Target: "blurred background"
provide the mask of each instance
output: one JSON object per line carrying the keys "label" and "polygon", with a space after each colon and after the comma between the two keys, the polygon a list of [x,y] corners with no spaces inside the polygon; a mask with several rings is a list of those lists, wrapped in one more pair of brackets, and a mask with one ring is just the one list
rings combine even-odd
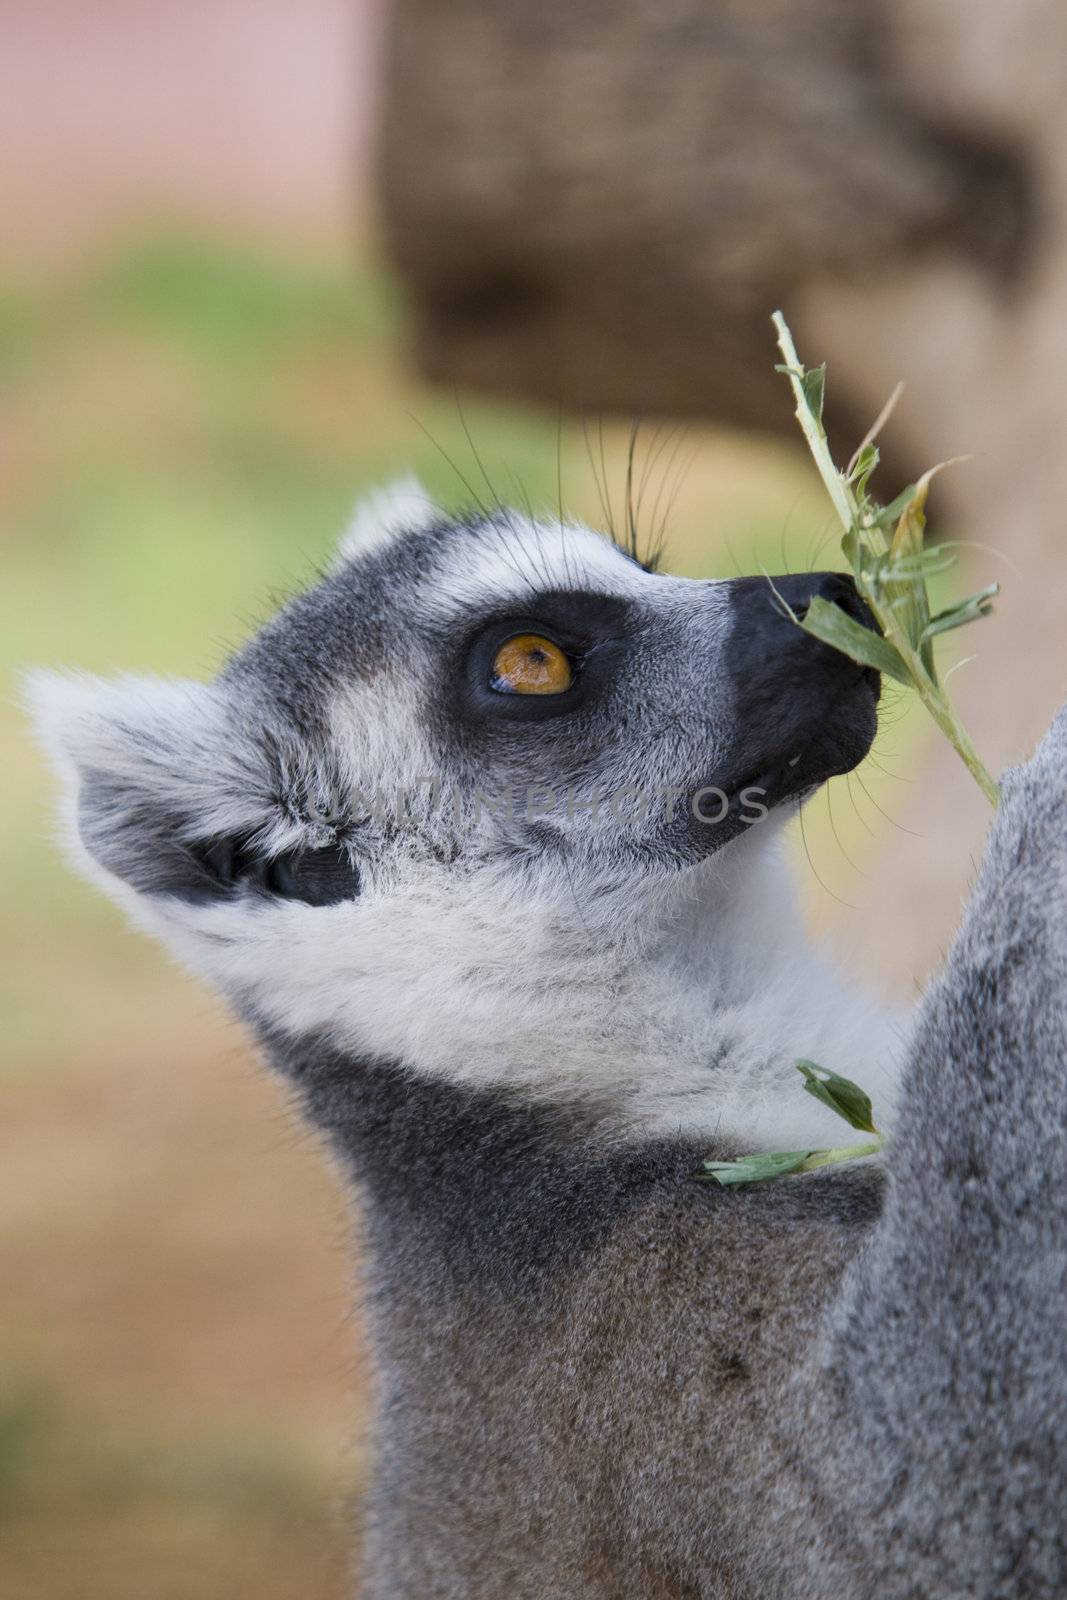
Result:
{"label": "blurred background", "polygon": [[[345,1207],[329,1166],[219,1006],[65,870],[52,841],[51,785],[14,704],[16,669],[30,663],[204,675],[327,556],[359,491],[410,468],[450,507],[486,490],[603,524],[605,497],[619,518],[633,421],[645,531],[666,531],[671,569],[706,576],[838,564],[831,517],[797,441],[767,317],[781,303],[809,363],[830,359],[830,428],[846,458],[899,377],[909,386],[885,442],[885,498],[932,461],[965,450],[976,458],[938,481],[937,531],[965,541],[954,585],[1004,581],[998,617],[960,637],[973,660],[952,681],[977,743],[994,769],[1028,749],[1067,684],[1064,584],[1067,107],[1063,16],[1051,1],[785,0],[301,0],[5,0],[0,10],[0,649],[8,676],[0,709],[3,1047],[0,1090],[0,1592],[22,1600],[265,1600],[346,1595],[362,1477],[367,1373],[347,1286]],[[889,697],[873,758],[811,805],[796,844],[801,891],[812,924],[871,986],[909,1000],[948,939],[986,821],[979,792],[903,701]]]}

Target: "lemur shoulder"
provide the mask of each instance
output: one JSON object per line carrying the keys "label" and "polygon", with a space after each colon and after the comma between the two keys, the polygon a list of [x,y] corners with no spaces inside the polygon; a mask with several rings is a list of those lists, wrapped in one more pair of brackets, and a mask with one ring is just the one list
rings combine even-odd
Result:
{"label": "lemur shoulder", "polygon": [[[817,592],[864,620],[860,601],[840,574],[705,582],[662,575],[589,530],[497,512],[453,519],[408,483],[360,514],[328,575],[282,610],[208,683],[38,675],[31,690],[44,736],[62,771],[79,861],[135,920],[226,993],[336,1152],[362,1207],[368,1250],[362,1274],[378,1374],[375,1477],[363,1594],[373,1600],[616,1600],[620,1596],[833,1600],[1061,1596],[1067,1593],[1067,719],[1062,714],[1031,763],[1010,773],[973,898],[943,972],[905,1028],[845,985],[801,931],[780,839],[783,820],[814,788],[862,759],[875,733],[879,682],[797,629],[792,620]],[[892,1129],[887,1159],[730,1191],[694,1181],[706,1156],[840,1143],[840,1122],[797,1086],[797,1055],[863,1078]]]}

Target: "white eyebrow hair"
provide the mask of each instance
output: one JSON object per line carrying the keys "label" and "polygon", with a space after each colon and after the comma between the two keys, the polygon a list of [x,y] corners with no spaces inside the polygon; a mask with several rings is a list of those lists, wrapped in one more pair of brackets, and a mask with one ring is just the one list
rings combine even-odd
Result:
{"label": "white eyebrow hair", "polygon": [[452,541],[435,571],[433,601],[450,612],[467,609],[473,604],[504,598],[519,601],[549,590],[586,590],[637,599],[655,579],[603,535],[579,524],[550,523],[508,513],[489,524],[483,524]]}

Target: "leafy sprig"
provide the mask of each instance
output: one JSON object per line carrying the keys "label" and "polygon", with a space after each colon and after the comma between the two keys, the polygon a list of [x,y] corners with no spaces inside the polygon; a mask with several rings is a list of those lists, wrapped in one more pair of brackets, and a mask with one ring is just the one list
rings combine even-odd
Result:
{"label": "leafy sprig", "polygon": [[794,1063],[803,1076],[805,1089],[854,1128],[874,1135],[870,1141],[835,1147],[751,1154],[728,1161],[705,1160],[696,1176],[701,1180],[727,1186],[768,1180],[878,1153],[883,1148],[884,1138],[874,1124],[871,1101],[865,1092],[852,1081],[805,1059]]}
{"label": "leafy sprig", "polygon": [[924,549],[925,507],[930,480],[949,462],[930,469],[885,507],[874,498],[869,483],[880,458],[875,437],[896,399],[895,395],[843,472],[834,464],[823,423],[826,367],[806,369],[799,360],[788,325],[780,311],[772,317],[784,363],[777,368],[789,378],[796,402],[796,415],[843,530],[841,545],[858,590],[878,622],[882,638],[822,597],[814,597],[798,625],[822,642],[914,689],[993,805],[998,804],[999,787],[982,762],[947,695],[938,673],[932,644],[940,635],[988,615],[999,586],[991,585],[940,611],[932,612],[927,587],[928,579],[947,570],[956,561],[952,548],[946,544]]}
{"label": "leafy sprig", "polygon": [[[854,660],[914,689],[993,805],[1000,799],[998,786],[980,759],[939,679],[933,644],[939,636],[988,615],[999,586],[993,584],[942,610],[932,611],[927,581],[947,571],[956,561],[951,543],[924,547],[925,509],[929,483],[947,462],[929,470],[884,507],[873,496],[869,484],[880,459],[876,439],[899,394],[899,387],[843,472],[833,461],[823,423],[826,365],[807,370],[800,362],[785,318],[777,311],[772,317],[784,363],[776,369],[788,375],[796,402],[796,414],[843,531],[841,546],[858,590],[882,630],[875,633],[820,596],[813,598],[797,626]],[[705,1160],[697,1176],[704,1181],[730,1186],[774,1179],[879,1153],[885,1140],[874,1124],[870,1098],[857,1084],[803,1058],[795,1063],[804,1078],[804,1088],[856,1129],[874,1136],[865,1142],[828,1148],[756,1153],[728,1161]]]}

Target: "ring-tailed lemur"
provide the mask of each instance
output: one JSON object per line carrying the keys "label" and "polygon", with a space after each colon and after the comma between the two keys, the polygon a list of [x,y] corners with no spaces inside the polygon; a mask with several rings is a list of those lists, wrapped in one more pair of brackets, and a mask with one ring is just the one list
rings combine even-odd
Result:
{"label": "ring-tailed lemur", "polygon": [[[712,582],[662,576],[592,532],[495,513],[453,520],[410,486],[363,512],[323,581],[287,606],[208,683],[40,677],[35,694],[45,736],[64,772],[84,862],[135,919],[228,993],[338,1152],[366,1207],[366,1295],[378,1369],[377,1460],[365,1595],[384,1600],[613,1597],[1048,1597],[1067,1594],[1067,917],[1067,721],[1062,716],[1031,764],[1009,775],[977,892],[944,972],[923,1003],[909,1041],[837,980],[799,932],[778,839],[787,804],[863,757],[875,732],[878,681],[793,625],[815,592],[863,617],[856,594],[838,574]],[[702,1157],[841,1142],[833,1114],[799,1091],[798,1054],[864,1078],[884,1119],[902,1083],[886,1174],[869,1163],[731,1191],[693,1181]]]}

